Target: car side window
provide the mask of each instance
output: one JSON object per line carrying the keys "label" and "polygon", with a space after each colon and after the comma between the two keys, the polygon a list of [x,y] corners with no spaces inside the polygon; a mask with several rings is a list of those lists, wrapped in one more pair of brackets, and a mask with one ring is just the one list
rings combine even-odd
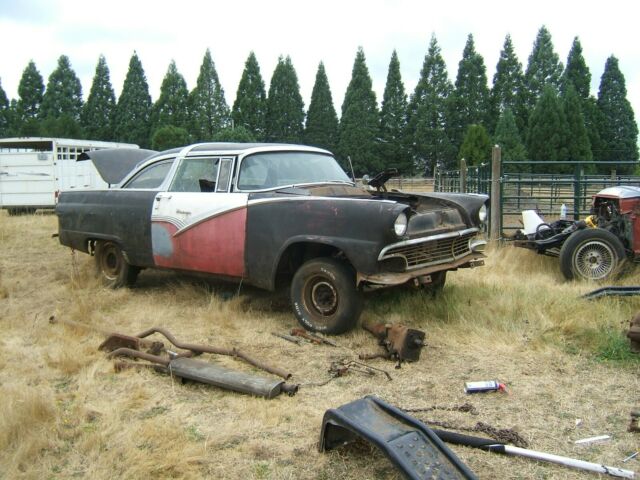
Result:
{"label": "car side window", "polygon": [[174,159],[169,159],[158,162],[148,166],[133,177],[123,188],[128,189],[155,189],[160,187],[171,167]]}
{"label": "car side window", "polygon": [[169,190],[176,192],[216,192],[216,182],[219,164],[219,158],[193,157],[188,157],[183,159],[178,167],[177,171]]}

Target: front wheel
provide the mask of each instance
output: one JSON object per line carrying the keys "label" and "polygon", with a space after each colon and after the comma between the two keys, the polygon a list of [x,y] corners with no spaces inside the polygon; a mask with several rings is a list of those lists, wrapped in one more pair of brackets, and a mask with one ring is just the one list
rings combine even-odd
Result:
{"label": "front wheel", "polygon": [[98,273],[106,287],[114,288],[129,287],[135,285],[140,268],[129,264],[126,260],[119,245],[110,241],[97,241],[94,254]]}
{"label": "front wheel", "polygon": [[590,228],[576,231],[565,240],[559,255],[561,270],[567,280],[578,279],[595,281],[617,276],[619,272],[621,264],[625,258],[625,250],[619,238],[607,230],[596,228]]}
{"label": "front wheel", "polygon": [[355,275],[347,265],[331,258],[321,258],[308,261],[298,269],[293,278],[290,291],[291,301],[296,318],[305,329],[330,334],[337,334],[345,332],[351,329],[356,325],[362,310],[362,300],[356,285]]}

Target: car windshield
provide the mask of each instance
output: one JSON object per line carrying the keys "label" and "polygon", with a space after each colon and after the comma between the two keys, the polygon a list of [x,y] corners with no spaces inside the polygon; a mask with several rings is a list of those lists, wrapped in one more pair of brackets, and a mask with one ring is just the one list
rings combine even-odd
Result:
{"label": "car windshield", "polygon": [[257,190],[277,188],[286,186],[319,183],[351,183],[351,181],[333,157],[325,154],[310,152],[270,152],[266,153],[259,153],[248,156],[242,162],[239,175],[238,186],[239,190]]}

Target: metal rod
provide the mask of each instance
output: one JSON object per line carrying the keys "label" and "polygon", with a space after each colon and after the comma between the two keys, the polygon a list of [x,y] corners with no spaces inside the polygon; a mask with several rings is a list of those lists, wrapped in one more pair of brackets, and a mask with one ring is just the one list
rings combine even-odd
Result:
{"label": "metal rod", "polygon": [[153,363],[165,366],[169,366],[170,360],[162,357],[135,350],[128,348],[120,348],[110,352],[107,356],[107,358],[111,358],[121,356],[127,356],[127,357],[143,359]]}
{"label": "metal rod", "polygon": [[496,442],[492,439],[481,438],[452,432],[434,429],[434,433],[442,440],[449,443],[468,446],[493,452],[520,456],[548,462],[555,463],[570,467],[609,475],[617,477],[631,479],[635,478],[635,473],[632,471],[584,461],[567,457],[511,446]]}
{"label": "metal rod", "polygon": [[168,330],[160,327],[152,327],[135,336],[140,338],[144,338],[154,333],[158,333],[164,336],[175,346],[182,349],[189,350],[198,353],[207,353],[231,356],[239,358],[252,365],[258,368],[286,379],[290,378],[292,374],[286,370],[268,365],[235,348],[224,348],[186,343],[178,341]]}

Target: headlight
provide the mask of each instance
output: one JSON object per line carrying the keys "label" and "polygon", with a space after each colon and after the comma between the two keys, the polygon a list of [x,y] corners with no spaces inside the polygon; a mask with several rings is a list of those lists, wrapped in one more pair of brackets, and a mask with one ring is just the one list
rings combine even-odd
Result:
{"label": "headlight", "polygon": [[400,213],[396,219],[394,223],[394,230],[395,234],[399,237],[403,236],[407,232],[408,221],[407,217],[405,213]]}
{"label": "headlight", "polygon": [[484,205],[479,209],[478,214],[478,218],[480,222],[485,222],[487,218],[487,209],[486,205]]}

